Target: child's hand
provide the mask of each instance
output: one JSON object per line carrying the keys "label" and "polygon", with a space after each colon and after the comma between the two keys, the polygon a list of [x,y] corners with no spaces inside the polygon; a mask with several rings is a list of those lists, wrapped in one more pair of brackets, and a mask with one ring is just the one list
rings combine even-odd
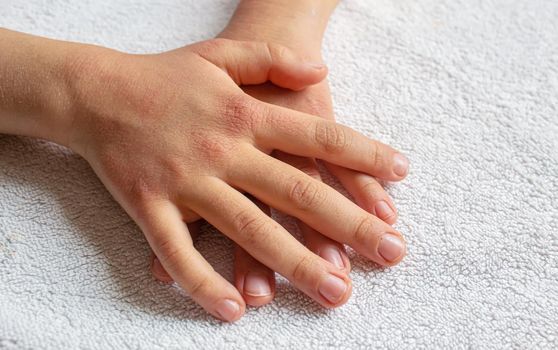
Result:
{"label": "child's hand", "polygon": [[[244,91],[260,100],[334,120],[329,88],[326,80],[300,91],[296,92],[280,88],[272,84],[265,84],[244,87]],[[335,175],[355,200],[360,207],[373,214],[389,224],[395,223],[397,216],[397,212],[392,200],[380,184],[372,176],[325,162],[325,165],[331,173]],[[261,306],[273,300],[275,292],[275,275],[273,271],[252,257],[239,246],[235,244],[234,275],[235,285],[248,305]],[[306,246],[313,252],[340,268],[350,273],[350,261],[345,250],[344,245],[316,231],[302,221],[297,222]],[[297,168],[316,179],[322,181],[315,160],[311,158],[295,156],[281,152],[273,152],[276,158]],[[154,277],[164,282],[169,282],[173,280],[154,257],[151,266]],[[197,225],[192,225],[191,232],[198,232]],[[260,205],[265,211],[270,209]]]}
{"label": "child's hand", "polygon": [[82,79],[74,80],[74,119],[68,137],[68,144],[85,157],[117,200],[140,226],[165,269],[205,309],[216,316],[229,321],[238,319],[244,313],[244,301],[238,291],[215,271],[194,248],[185,223],[202,217],[236,242],[256,259],[289,279],[293,284],[323,305],[333,307],[343,304],[350,295],[351,285],[345,271],[313,254],[239,191],[246,191],[271,206],[296,217],[333,240],[349,244],[359,253],[383,265],[396,264],[404,254],[404,245],[395,253],[384,250],[393,241],[402,242],[401,235],[390,226],[357,206],[333,189],[267,154],[276,149],[296,155],[319,158],[338,165],[389,180],[401,180],[395,168],[397,152],[388,146],[372,141],[348,128],[317,117],[261,102],[245,94],[236,84],[258,84],[270,79],[273,83],[291,89],[298,89],[324,79],[325,68],[299,62],[290,51],[280,47],[220,39],[197,44],[159,55],[134,56],[115,53],[85,56],[73,68]]}
{"label": "child's hand", "polygon": [[[220,36],[232,39],[265,41],[278,43],[291,47],[302,56],[311,58],[316,61],[321,61],[321,41],[327,20],[336,3],[332,0],[318,2],[302,1],[298,2],[283,0],[261,2],[242,0],[230,23]],[[397,211],[391,199],[380,184],[370,175],[325,162],[326,168],[338,178],[360,207],[375,215],[387,223],[392,224],[397,220]],[[334,121],[330,92],[326,80],[298,92],[294,92],[269,84],[245,87],[244,90],[260,100],[320,116]],[[235,284],[248,304],[258,306],[269,302],[273,299],[275,291],[275,277],[273,271],[252,257],[236,244],[235,261]],[[312,251],[333,264],[350,272],[350,263],[343,245],[313,229],[302,221],[298,221],[306,246]],[[314,159],[296,156],[281,152],[274,152],[274,156],[319,180],[321,180]],[[151,265],[154,276],[163,281],[173,281],[155,257]],[[399,241],[393,241],[392,249],[386,249],[385,254],[399,254]],[[399,173],[406,174],[408,166],[406,159],[401,157]],[[264,205],[263,210],[268,210]]]}

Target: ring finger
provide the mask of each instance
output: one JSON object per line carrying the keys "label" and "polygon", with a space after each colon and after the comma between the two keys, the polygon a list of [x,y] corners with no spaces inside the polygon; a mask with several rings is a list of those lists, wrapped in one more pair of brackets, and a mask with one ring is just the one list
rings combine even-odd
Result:
{"label": "ring finger", "polygon": [[[259,151],[255,150],[251,152],[245,152],[242,159],[229,176],[229,180],[232,185],[250,193],[272,207],[296,217],[333,240],[351,245],[357,252],[382,265],[390,266],[399,262],[405,254],[405,244],[401,235],[389,225],[362,209],[341,194],[330,187],[308,176],[301,171],[278,160],[268,156]],[[261,171],[256,171],[253,166],[249,167],[244,164],[259,164]]]}
{"label": "ring finger", "polygon": [[219,179],[214,178],[206,180],[212,182],[206,184],[207,188],[201,191],[195,202],[191,203],[192,209],[246,250],[253,257],[275,271],[281,274],[297,287],[325,307],[336,307],[345,303],[350,295],[351,291],[351,282],[346,273],[311,252],[271,218],[266,215],[252,202],[246,197]]}

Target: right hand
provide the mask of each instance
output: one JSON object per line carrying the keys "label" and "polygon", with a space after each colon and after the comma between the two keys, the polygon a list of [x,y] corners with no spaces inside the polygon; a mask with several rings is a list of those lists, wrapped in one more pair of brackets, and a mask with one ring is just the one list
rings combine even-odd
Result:
{"label": "right hand", "polygon": [[394,170],[395,150],[334,122],[256,100],[243,92],[238,85],[264,83],[268,78],[276,85],[296,90],[321,81],[327,72],[324,67],[314,67],[299,60],[287,49],[273,45],[218,39],[196,44],[158,55],[128,55],[116,53],[85,56],[74,65],[76,76],[72,127],[68,129],[69,145],[86,158],[111,193],[138,224],[165,270],[197,302],[213,315],[227,321],[233,321],[243,316],[245,304],[237,289],[219,275],[195,249],[185,224],[203,218],[232,239],[257,260],[286,277],[298,288],[326,307],[336,307],[347,301],[351,291],[351,283],[346,272],[309,251],[240,192],[247,192],[268,205],[296,217],[333,240],[347,244],[366,257],[383,265],[395,265],[405,253],[387,259],[378,252],[383,243],[403,238],[392,227],[359,207],[333,189],[300,171],[268,155],[273,149],[296,155],[323,159],[331,163],[388,180],[401,180]]}

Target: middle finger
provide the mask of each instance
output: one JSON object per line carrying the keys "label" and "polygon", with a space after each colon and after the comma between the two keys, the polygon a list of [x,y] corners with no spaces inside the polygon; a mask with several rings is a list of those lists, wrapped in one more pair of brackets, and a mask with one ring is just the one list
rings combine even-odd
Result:
{"label": "middle finger", "polygon": [[[244,152],[242,160],[237,162],[228,177],[229,182],[235,187],[240,188],[250,193],[268,205],[300,219],[318,231],[334,240],[350,245],[359,253],[381,265],[390,266],[397,264],[405,254],[405,243],[400,233],[396,231],[389,225],[356,205],[344,196],[327,185],[308,176],[301,171],[290,166],[255,149],[251,152]],[[254,168],[253,164],[259,164],[258,168]]]}

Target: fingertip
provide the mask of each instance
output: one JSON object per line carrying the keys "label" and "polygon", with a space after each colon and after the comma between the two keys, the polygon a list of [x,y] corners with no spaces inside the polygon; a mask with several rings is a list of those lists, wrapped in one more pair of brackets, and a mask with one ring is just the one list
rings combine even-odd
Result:
{"label": "fingertip", "polygon": [[236,280],[236,287],[243,297],[247,305],[258,307],[269,303],[274,299],[275,293],[275,278],[274,273],[269,274],[261,271],[249,271],[245,273],[238,273]]}
{"label": "fingertip", "polygon": [[329,70],[325,64],[317,62],[308,62],[294,61],[289,63],[285,62],[274,67],[270,71],[269,78],[271,82],[279,86],[295,91],[300,91],[310,86],[317,84],[326,78]]}
{"label": "fingertip", "polygon": [[322,305],[327,308],[336,308],[345,304],[349,299],[352,293],[352,282],[348,275],[340,272],[331,272],[327,275],[323,277],[319,285],[318,291],[322,298]]}
{"label": "fingertip", "polygon": [[328,73],[328,68],[326,64],[321,62],[307,62],[306,65],[309,66],[308,73],[308,81],[306,81],[310,84],[315,84],[320,82],[327,77]]}
{"label": "fingertip", "polygon": [[274,294],[270,294],[272,295],[258,297],[258,296],[243,295],[245,301],[247,305],[254,307],[260,307],[268,304],[273,301],[274,297]]}
{"label": "fingertip", "polygon": [[[236,288],[248,305],[258,307],[269,303],[274,299],[275,291],[275,273],[270,269],[255,259],[243,249],[236,244],[235,255],[234,268],[235,284]],[[269,207],[256,200],[255,203],[263,210],[269,211]]]}
{"label": "fingertip", "polygon": [[335,243],[327,244],[329,243],[326,239],[326,242],[322,242],[323,246],[317,248],[317,253],[320,257],[334,265],[335,267],[348,273],[351,271],[351,267],[350,260],[343,246]]}
{"label": "fingertip", "polygon": [[304,69],[298,77],[297,86],[293,86],[292,90],[299,91],[303,90],[310,86],[317,84],[324,80],[328,74],[328,70],[327,66],[323,63],[315,62],[307,62],[303,65]]}
{"label": "fingertip", "polygon": [[375,203],[371,212],[376,216],[388,224],[393,225],[397,220],[398,216],[397,211],[393,204],[392,204],[390,200],[380,200]]}
{"label": "fingertip", "polygon": [[243,300],[229,299],[223,299],[216,303],[214,315],[223,321],[230,322],[235,322],[239,320],[243,316],[245,312],[245,304]]}
{"label": "fingertip", "polygon": [[409,168],[409,163],[410,163],[407,157],[401,153],[395,153],[393,156],[393,171],[398,178],[398,180],[402,180],[403,179],[407,176]]}
{"label": "fingertip", "polygon": [[172,278],[167,272],[162,265],[158,258],[154,255],[152,255],[151,260],[150,268],[153,275],[158,281],[165,283],[169,283],[174,282]]}
{"label": "fingertip", "polygon": [[346,304],[352,295],[352,281],[348,276],[347,279],[347,290],[345,293],[344,297],[335,305],[334,304],[334,308],[337,308],[342,306]]}
{"label": "fingertip", "polygon": [[381,264],[388,267],[393,266],[398,264],[402,261],[405,256],[407,252],[407,247],[406,242],[402,235],[397,233],[388,232],[382,235],[379,239],[377,246],[377,250],[378,254],[383,261],[376,261]]}
{"label": "fingertip", "polygon": [[341,250],[341,254],[344,264],[344,269],[347,274],[351,272],[352,268],[352,266],[348,255],[344,246],[342,246]]}
{"label": "fingertip", "polygon": [[369,175],[338,167],[326,162],[326,166],[334,176],[336,176],[349,193],[354,199],[357,205],[369,213],[377,217],[386,223],[392,225],[396,223],[398,218],[398,211],[393,201],[381,184],[376,179]]}
{"label": "fingertip", "polygon": [[154,252],[151,268],[157,279],[169,281],[175,280],[192,299],[200,305],[209,313],[225,321],[232,322],[237,320],[244,314],[245,304],[240,294],[235,287],[219,274],[212,267],[193,246],[187,227],[178,208],[169,202],[158,202],[148,209],[148,220],[142,221],[142,228],[150,245]]}

